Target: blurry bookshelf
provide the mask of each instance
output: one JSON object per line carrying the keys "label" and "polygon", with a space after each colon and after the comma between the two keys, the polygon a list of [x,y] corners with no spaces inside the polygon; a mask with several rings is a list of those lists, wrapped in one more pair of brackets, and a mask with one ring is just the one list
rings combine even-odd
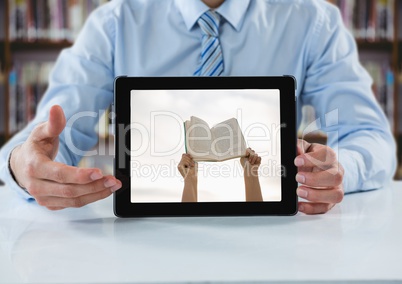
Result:
{"label": "blurry bookshelf", "polygon": [[[47,80],[50,70],[60,51],[65,48],[71,46],[90,12],[109,0],[0,0],[0,146],[16,132],[26,125],[35,113],[35,108],[47,87]],[[402,72],[402,2],[397,0],[327,0],[339,7],[344,23],[356,39],[361,61],[373,78],[373,90],[377,99],[387,116],[398,144],[398,159],[402,161],[402,116],[400,112],[402,108]],[[109,135],[110,129],[106,112],[99,124],[100,139],[99,152],[105,151],[110,154],[112,150],[106,144],[101,146],[111,140]],[[310,141],[320,143],[326,143],[326,137],[324,133],[317,131],[303,137]],[[303,124],[301,129],[315,120],[314,109],[308,107],[303,110],[304,114]],[[87,159],[85,162],[88,166],[95,165],[96,161]],[[402,167],[400,167],[398,178],[402,178]]]}
{"label": "blurry bookshelf", "polygon": [[5,128],[6,122],[6,106],[5,99],[6,95],[5,92],[5,88],[6,80],[4,72],[0,69],[0,145],[3,145],[5,141],[6,137],[5,136],[6,126]]}
{"label": "blurry bookshelf", "polygon": [[377,100],[382,108],[388,119],[391,129],[396,136],[398,121],[396,104],[398,92],[398,87],[395,79],[398,73],[398,60],[399,54],[397,45],[399,40],[397,33],[398,29],[398,13],[402,6],[398,4],[396,0],[332,0],[331,2],[339,7],[343,20],[345,25],[355,38],[358,44],[360,60],[373,79],[373,84],[372,88]]}
{"label": "blurry bookshelf", "polygon": [[53,68],[54,62],[47,62],[29,61],[27,62],[16,62],[9,73],[9,81],[8,85],[9,97],[9,112],[8,129],[11,134],[15,133],[25,127],[27,123],[33,119],[36,111],[37,104],[47,88],[48,82],[48,78],[50,71]]}
{"label": "blurry bookshelf", "polygon": [[90,13],[96,8],[108,0],[8,0],[9,34],[9,40],[12,42],[18,41],[35,42],[43,40],[53,42],[58,42],[62,41],[73,42]]}
{"label": "blurry bookshelf", "polygon": [[[34,117],[37,105],[47,88],[49,74],[60,51],[71,46],[90,13],[109,0],[0,0],[0,7],[0,143],[0,147],[13,135],[24,127]],[[103,125],[100,132],[101,137],[107,136],[109,128]]]}
{"label": "blurry bookshelf", "polygon": [[[399,167],[395,176],[398,179],[402,179],[402,73],[402,1],[394,0],[327,0],[339,8],[345,25],[354,37],[358,46],[360,60],[373,79],[372,89],[377,100],[387,117],[391,128],[398,145],[398,159]],[[314,109],[307,105],[307,109],[303,109],[304,115],[301,127],[299,131],[299,137],[301,137],[303,132],[303,127],[310,125],[315,120]],[[303,138],[314,142],[322,143],[326,141],[322,137],[324,133],[318,131],[311,133]]]}
{"label": "blurry bookshelf", "polygon": [[340,9],[345,26],[349,29],[357,41],[377,42],[382,41],[386,41],[393,42],[395,35],[395,27],[394,23],[395,15],[395,0],[331,0],[331,2],[336,5]]}

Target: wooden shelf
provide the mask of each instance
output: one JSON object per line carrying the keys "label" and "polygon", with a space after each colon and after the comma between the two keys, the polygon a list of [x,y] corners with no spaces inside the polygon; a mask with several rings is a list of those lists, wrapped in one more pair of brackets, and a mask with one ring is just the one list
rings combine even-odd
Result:
{"label": "wooden shelf", "polygon": [[358,48],[360,49],[369,50],[374,50],[376,51],[381,50],[389,52],[392,52],[394,42],[393,44],[393,42],[384,40],[385,41],[372,41],[360,40],[356,40]]}
{"label": "wooden shelf", "polygon": [[66,40],[60,41],[40,40],[38,41],[14,41],[10,43],[10,47],[12,51],[18,51],[47,50],[57,50],[69,47],[72,45],[72,42]]}

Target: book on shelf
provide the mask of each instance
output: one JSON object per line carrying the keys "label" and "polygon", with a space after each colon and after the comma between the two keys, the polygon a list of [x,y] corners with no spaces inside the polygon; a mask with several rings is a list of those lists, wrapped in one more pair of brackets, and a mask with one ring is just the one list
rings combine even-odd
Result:
{"label": "book on shelf", "polygon": [[[54,62],[50,61],[48,62],[20,62],[15,64],[10,72],[8,77],[9,87],[9,114],[8,123],[10,135],[19,131],[27,125],[35,116],[38,103],[44,94],[48,86],[48,77],[54,65]],[[103,139],[108,138],[110,131],[110,121],[109,117],[110,109],[107,109],[100,118],[98,125],[98,136]],[[5,92],[0,80],[0,110],[5,107]],[[4,127],[6,124],[6,120],[4,120]],[[3,74],[4,81],[6,76]],[[0,132],[2,128],[0,124]],[[1,102],[3,98],[4,103]],[[0,113],[4,114],[4,111]],[[2,118],[0,118],[0,123]]]}
{"label": "book on shelf", "polygon": [[0,41],[5,40],[6,34],[6,18],[5,11],[6,13],[5,1],[0,1]]}
{"label": "book on shelf", "polygon": [[396,16],[398,20],[397,23],[398,21],[398,40],[402,40],[402,4],[400,4],[402,3],[398,4],[398,11],[396,11],[397,15]]}
{"label": "book on shelf", "polygon": [[394,19],[395,13],[394,8],[395,0],[331,0],[330,2],[334,4],[339,8],[345,25],[352,33],[357,40],[376,41],[392,41],[394,38]]}
{"label": "book on shelf", "polygon": [[20,130],[30,121],[34,118],[37,105],[47,88],[48,82],[48,78],[50,71],[53,68],[54,62],[26,62],[24,63],[16,63],[9,74],[9,132],[12,134]]}
{"label": "book on shelf", "polygon": [[[397,130],[398,132],[401,136],[401,143],[402,141],[402,114],[400,113],[402,110],[402,77],[402,73],[399,73],[398,79],[399,87],[399,94],[398,106],[397,106],[399,111],[398,116],[398,128]],[[402,152],[402,147],[401,150]],[[402,160],[402,155],[401,158]],[[402,178],[402,175],[401,176]]]}
{"label": "book on shelf", "polygon": [[[5,103],[6,99],[5,101],[5,77],[6,77],[2,70],[1,61],[0,64],[0,136],[2,136],[5,134],[6,128],[6,114],[5,107],[6,109]],[[1,142],[0,145],[1,147]]]}
{"label": "book on shelf", "polygon": [[89,14],[95,9],[109,0],[9,0],[9,16],[10,22],[9,29],[11,41],[20,40],[32,41],[44,39],[55,41],[65,40],[72,41],[75,39]]}
{"label": "book on shelf", "polygon": [[185,137],[185,143],[186,153],[190,154],[194,161],[206,161],[215,162],[228,160],[244,156],[246,152],[246,143],[240,127],[236,118],[232,118],[225,121],[221,122],[210,128],[207,122],[195,116],[191,116],[190,120],[184,121]]}

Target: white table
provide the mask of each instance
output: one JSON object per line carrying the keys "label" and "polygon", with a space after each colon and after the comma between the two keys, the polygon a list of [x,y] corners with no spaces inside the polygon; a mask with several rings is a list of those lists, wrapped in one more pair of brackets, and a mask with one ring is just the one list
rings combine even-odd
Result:
{"label": "white table", "polygon": [[204,282],[273,282],[277,281],[310,283],[315,280],[319,283],[323,281],[339,282],[372,280],[376,283],[384,283],[389,281],[402,282],[402,181],[384,189],[346,196],[342,204],[325,215],[307,216],[302,214],[292,217],[164,218],[118,219],[112,214],[112,198],[90,205],[85,208],[51,212],[35,204],[26,202],[4,187],[0,187],[0,283],[69,283]]}

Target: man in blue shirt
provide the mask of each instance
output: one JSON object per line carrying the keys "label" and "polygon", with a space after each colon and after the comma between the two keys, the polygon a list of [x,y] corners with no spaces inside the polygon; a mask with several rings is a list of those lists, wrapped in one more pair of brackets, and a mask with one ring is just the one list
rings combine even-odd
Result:
{"label": "man in blue shirt", "polygon": [[[296,178],[300,185],[296,193],[308,202],[299,202],[299,210],[308,214],[325,213],[342,200],[344,193],[369,190],[379,188],[392,178],[396,165],[395,146],[388,124],[371,91],[371,79],[359,62],[354,39],[344,27],[338,10],[326,1],[318,0],[304,1],[284,0],[280,1],[260,0],[163,0],[131,1],[115,0],[101,7],[90,16],[73,47],[62,51],[51,75],[49,88],[40,104],[34,121],[2,148],[0,174],[9,186],[29,198],[34,197],[39,204],[53,210],[69,207],[79,207],[106,197],[121,187],[121,183],[112,176],[103,176],[99,169],[84,169],[76,167],[84,152],[97,144],[96,117],[85,117],[85,123],[65,124],[76,114],[82,112],[97,112],[112,103],[114,78],[119,75],[138,76],[192,76],[200,64],[201,44],[201,31],[197,21],[208,10],[215,9],[220,18],[219,35],[224,65],[223,76],[269,76],[293,74],[299,83],[297,93],[299,105],[313,105],[324,132],[338,134],[329,137],[328,147],[299,140],[299,156],[294,160],[299,170]],[[72,151],[68,143],[81,151]],[[71,133],[71,137],[62,133]]]}

